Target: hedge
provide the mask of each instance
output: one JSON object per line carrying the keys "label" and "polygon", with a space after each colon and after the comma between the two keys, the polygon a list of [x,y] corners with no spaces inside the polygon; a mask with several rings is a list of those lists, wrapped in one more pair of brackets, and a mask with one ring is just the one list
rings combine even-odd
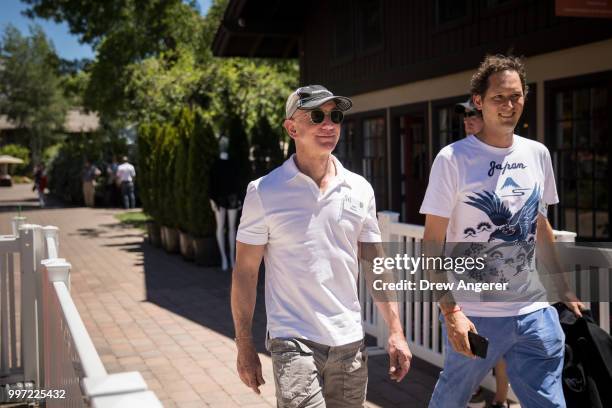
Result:
{"label": "hedge", "polygon": [[142,200],[145,212],[160,224],[170,227],[176,227],[197,237],[213,236],[215,228],[214,215],[210,206],[208,187],[210,170],[218,155],[218,142],[209,119],[200,111],[185,108],[179,111],[174,121],[166,123],[151,123],[139,125],[138,148],[140,153],[139,176]]}

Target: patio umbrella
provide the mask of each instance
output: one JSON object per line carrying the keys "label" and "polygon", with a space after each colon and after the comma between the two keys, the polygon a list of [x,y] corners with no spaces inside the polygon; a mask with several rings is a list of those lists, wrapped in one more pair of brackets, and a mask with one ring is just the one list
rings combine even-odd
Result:
{"label": "patio umbrella", "polygon": [[12,156],[6,155],[0,155],[0,164],[22,164],[23,162],[23,160]]}
{"label": "patio umbrella", "polygon": [[0,155],[0,174],[8,174],[8,165],[11,164],[22,164],[23,160],[12,156],[6,155]]}

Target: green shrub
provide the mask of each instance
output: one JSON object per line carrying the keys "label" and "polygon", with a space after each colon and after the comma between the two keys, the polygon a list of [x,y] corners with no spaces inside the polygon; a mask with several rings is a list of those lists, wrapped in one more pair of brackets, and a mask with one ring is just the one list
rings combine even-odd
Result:
{"label": "green shrub", "polygon": [[240,118],[236,115],[229,116],[228,129],[229,144],[228,149],[229,158],[239,166],[237,170],[240,178],[239,190],[243,197],[246,192],[246,188],[251,178],[251,166],[249,158],[249,144],[245,130],[245,126]]}
{"label": "green shrub", "polygon": [[22,175],[26,175],[30,161],[30,151],[27,147],[17,144],[8,144],[0,147],[0,155],[7,155],[15,157],[20,159],[25,162],[21,164],[11,165],[11,170],[8,170],[13,174]]}
{"label": "green shrub", "polygon": [[278,130],[273,130],[265,116],[261,116],[251,132],[251,144],[253,149],[254,167],[254,178],[258,178],[266,174],[283,163],[283,153],[280,144],[280,135]]}
{"label": "green shrub", "polygon": [[103,150],[102,143],[97,141],[90,135],[81,134],[79,135],[73,135],[65,141],[52,161],[47,172],[49,180],[49,188],[52,193],[62,200],[66,202],[78,205],[83,203],[82,184],[81,176],[85,159],[88,159],[102,171],[104,170],[100,165],[103,158]]}
{"label": "green shrub", "polygon": [[162,128],[163,140],[160,144],[161,153],[158,157],[160,158],[158,174],[160,175],[158,183],[159,193],[160,214],[159,218],[162,225],[173,228],[177,227],[177,221],[176,204],[177,200],[174,189],[174,177],[176,158],[176,153],[178,142],[178,137],[176,129],[170,124],[165,124]]}
{"label": "green shrub", "polygon": [[187,182],[188,167],[189,149],[190,140],[194,129],[194,114],[189,108],[184,108],[179,111],[176,122],[177,135],[176,158],[174,177],[174,191],[176,214],[178,227],[184,231],[188,231],[189,227],[188,196],[190,193]]}
{"label": "green shrub", "polygon": [[187,191],[189,191],[187,203],[187,209],[189,217],[188,231],[193,235],[197,237],[204,237],[213,235],[215,228],[214,216],[209,201],[209,180],[210,170],[214,162],[218,156],[218,142],[214,134],[214,131],[210,122],[201,112],[196,112],[194,119],[194,126],[189,146],[187,181]]}
{"label": "green shrub", "polygon": [[153,134],[151,125],[147,123],[139,125],[137,133],[138,159],[136,163],[137,179],[139,193],[143,208],[143,212],[150,215],[152,206],[151,193],[150,170],[154,145],[152,138]]}
{"label": "green shrub", "polygon": [[159,223],[161,223],[162,211],[161,198],[162,196],[161,189],[163,177],[162,170],[163,166],[161,164],[163,157],[164,129],[161,124],[155,122],[150,125],[150,134],[151,148],[148,169],[149,197],[149,204],[148,213]]}
{"label": "green shrub", "polygon": [[98,194],[106,188],[107,174],[105,170],[105,162],[114,155],[119,156],[126,155],[128,151],[127,140],[118,138],[114,135],[101,131],[96,133],[80,134],[73,134],[66,138],[58,147],[54,148],[55,152],[50,159],[47,172],[49,180],[49,188],[52,194],[66,202],[79,205],[83,203],[82,186],[81,176],[85,159],[89,159],[101,172],[101,176],[96,179],[97,183],[96,190]]}

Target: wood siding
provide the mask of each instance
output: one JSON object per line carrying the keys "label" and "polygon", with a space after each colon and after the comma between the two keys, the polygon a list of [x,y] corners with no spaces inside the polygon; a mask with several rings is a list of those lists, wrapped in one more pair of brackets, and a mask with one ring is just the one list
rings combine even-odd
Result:
{"label": "wood siding", "polygon": [[562,49],[612,37],[612,19],[556,17],[554,13],[554,0],[515,0],[499,6],[487,8],[485,0],[467,0],[469,12],[465,18],[440,25],[436,24],[435,0],[381,0],[383,40],[381,46],[368,52],[350,51],[348,57],[334,58],[334,33],[338,4],[349,13],[359,6],[360,0],[351,1],[339,0],[324,1],[320,0],[307,9],[312,11],[304,17],[301,62],[301,83],[320,83],[328,86],[336,93],[352,95],[475,68],[487,53],[505,53],[511,50],[517,55],[530,56]]}

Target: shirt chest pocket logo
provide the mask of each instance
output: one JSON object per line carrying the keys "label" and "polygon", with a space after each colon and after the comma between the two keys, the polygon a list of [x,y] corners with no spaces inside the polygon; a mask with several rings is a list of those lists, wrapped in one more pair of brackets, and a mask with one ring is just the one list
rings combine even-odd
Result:
{"label": "shirt chest pocket logo", "polygon": [[339,221],[341,225],[356,227],[361,224],[365,216],[366,211],[364,202],[360,200],[353,196],[347,195],[341,199],[340,208]]}

